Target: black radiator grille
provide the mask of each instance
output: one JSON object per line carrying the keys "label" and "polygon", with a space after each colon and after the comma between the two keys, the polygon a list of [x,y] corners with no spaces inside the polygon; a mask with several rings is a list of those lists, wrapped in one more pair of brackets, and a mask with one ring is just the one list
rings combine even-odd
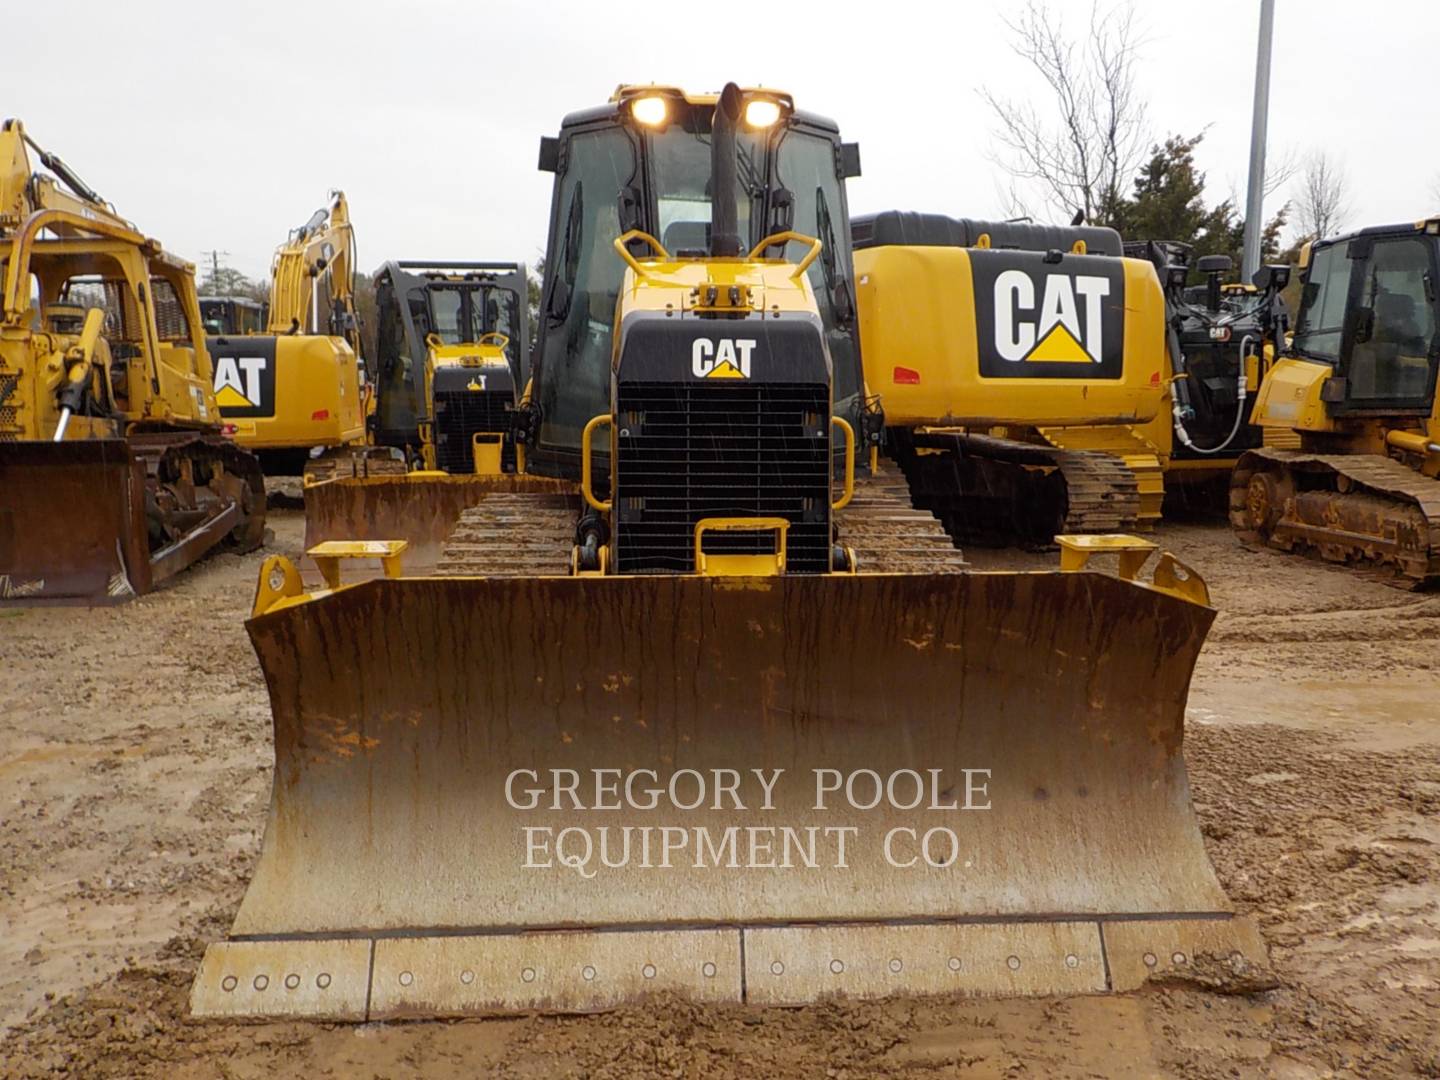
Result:
{"label": "black radiator grille", "polygon": [[506,472],[514,470],[514,447],[509,435],[512,414],[513,392],[507,387],[504,391],[475,390],[435,391],[433,431],[438,469],[448,473],[465,474],[473,473],[472,436],[478,432],[501,432],[505,437],[502,452],[502,467]]}
{"label": "black radiator grille", "polygon": [[[620,383],[617,413],[618,484],[614,513],[617,568],[621,573],[693,571],[693,528],[702,518],[771,516],[788,519],[787,572],[822,573],[828,569],[830,556],[829,391],[827,385],[770,383],[719,386],[707,383]],[[704,549],[709,553],[757,554],[774,550],[774,533],[707,533]]]}

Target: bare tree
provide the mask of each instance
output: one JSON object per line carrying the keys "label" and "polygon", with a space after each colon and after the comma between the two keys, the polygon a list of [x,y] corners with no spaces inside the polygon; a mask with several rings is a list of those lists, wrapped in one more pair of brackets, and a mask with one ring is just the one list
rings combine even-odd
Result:
{"label": "bare tree", "polygon": [[1133,7],[1126,3],[1102,11],[1098,1],[1091,10],[1088,32],[1080,42],[1069,39],[1062,20],[1040,0],[1031,0],[1014,21],[1007,20],[1014,52],[1038,73],[1050,91],[1044,107],[1000,98],[984,87],[979,92],[995,115],[993,160],[1010,177],[1011,207],[1029,204],[1017,192],[1017,184],[1034,190],[1036,200],[1067,216],[1079,210],[1087,220],[1104,221],[1122,198],[1150,143],[1143,104],[1135,89],[1135,66],[1139,44]]}
{"label": "bare tree", "polygon": [[1325,151],[1314,151],[1308,156],[1292,198],[1295,214],[1296,227],[1303,236],[1319,239],[1333,234],[1343,227],[1350,212],[1348,179],[1341,165]]}

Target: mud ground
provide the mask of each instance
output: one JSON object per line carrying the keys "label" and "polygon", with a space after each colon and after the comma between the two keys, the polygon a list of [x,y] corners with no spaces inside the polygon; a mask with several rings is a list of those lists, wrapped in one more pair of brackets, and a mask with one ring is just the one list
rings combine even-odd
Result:
{"label": "mud ground", "polygon": [[[5,694],[0,719],[0,1076],[167,1077],[682,1077],[1369,1077],[1440,1076],[1440,595],[1403,593],[1341,570],[1240,549],[1220,523],[1166,524],[1159,539],[1206,576],[1220,612],[1192,688],[1186,746],[1194,794],[1211,857],[1232,899],[1261,919],[1279,986],[1240,995],[1173,983],[1124,996],[1047,1000],[916,1000],[828,1004],[797,1010],[698,1007],[668,999],[597,1017],[367,1025],[197,1023],[186,1018],[188,985],[205,945],[227,929],[257,852],[269,787],[268,711],[262,682],[242,629],[260,557],[217,557],[156,594],[116,609],[0,611]],[[303,517],[294,509],[272,511],[273,550],[298,555]],[[1046,566],[1054,557],[971,552],[979,566]]]}

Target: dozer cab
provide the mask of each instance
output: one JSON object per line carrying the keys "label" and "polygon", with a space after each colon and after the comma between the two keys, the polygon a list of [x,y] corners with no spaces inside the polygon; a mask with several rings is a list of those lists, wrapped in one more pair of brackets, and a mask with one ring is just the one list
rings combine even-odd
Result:
{"label": "dozer cab", "polygon": [[207,342],[214,366],[214,390],[220,412],[238,443],[256,452],[267,472],[278,475],[303,475],[309,484],[336,475],[404,472],[402,460],[367,445],[366,419],[372,394],[361,357],[361,340],[354,300],[355,238],[344,193],[337,191],[304,225],[292,230],[274,254],[264,332],[226,332],[212,335]]}
{"label": "dozer cab", "polygon": [[[710,1001],[797,1004],[835,995],[1081,993],[1128,988],[1202,953],[1263,953],[1252,922],[1234,917],[1207,860],[1193,816],[1180,752],[1187,681],[1211,618],[1202,583],[1165,555],[1146,585],[1134,577],[1153,545],[1134,538],[1067,538],[1067,572],[968,573],[937,522],[856,466],[865,444],[846,408],[866,403],[856,352],[831,347],[847,332],[822,297],[824,245],[848,229],[843,179],[856,163],[832,123],[796,109],[789,95],[730,85],[718,96],[625,86],[604,106],[569,116],[541,156],[556,175],[539,341],[525,404],[527,464],[557,487],[495,496],[463,512],[437,576],[406,576],[403,541],[333,542],[312,550],[326,585],[308,593],[288,560],[266,563],[248,628],[270,688],[277,767],[262,852],[229,938],[208,948],[190,998],[196,1015],[366,1018],[602,1009],[661,990]],[[344,581],[349,556],[379,557],[386,575],[355,584]],[[1120,552],[1122,577],[1085,571],[1085,560],[1103,548]],[[834,260],[835,282],[848,282],[848,259]]]}
{"label": "dozer cab", "polygon": [[1241,457],[1231,477],[1230,519],[1244,541],[1349,564],[1407,588],[1440,581],[1440,407],[1436,390],[1440,353],[1440,217],[1409,224],[1375,227],[1309,245],[1302,252],[1302,292],[1291,349],[1265,375],[1252,420],[1266,430],[1299,434],[1298,449],[1252,448]]}
{"label": "dozer cab", "polygon": [[[214,549],[251,550],[264,539],[264,481],[255,458],[222,436],[194,283],[194,266],[167,253],[95,193],[59,158],[38,148],[15,119],[0,127],[0,277],[4,287],[0,317],[0,602],[112,603],[145,592]],[[32,171],[30,149],[50,175]]]}

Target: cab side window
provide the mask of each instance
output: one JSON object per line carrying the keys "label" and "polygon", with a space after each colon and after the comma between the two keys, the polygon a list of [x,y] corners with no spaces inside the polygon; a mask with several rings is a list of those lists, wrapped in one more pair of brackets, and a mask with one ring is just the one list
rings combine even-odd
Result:
{"label": "cab side window", "polygon": [[1432,378],[1431,359],[1436,331],[1429,251],[1426,244],[1418,238],[1400,237],[1376,240],[1369,256],[1363,260],[1360,305],[1355,318],[1355,339],[1348,368],[1348,398],[1365,401],[1404,403],[1419,403],[1428,398]]}
{"label": "cab side window", "polygon": [[1349,286],[1351,265],[1343,245],[1336,244],[1322,249],[1314,254],[1302,293],[1293,344],[1296,352],[1308,358],[1334,363],[1339,362],[1346,298]]}

